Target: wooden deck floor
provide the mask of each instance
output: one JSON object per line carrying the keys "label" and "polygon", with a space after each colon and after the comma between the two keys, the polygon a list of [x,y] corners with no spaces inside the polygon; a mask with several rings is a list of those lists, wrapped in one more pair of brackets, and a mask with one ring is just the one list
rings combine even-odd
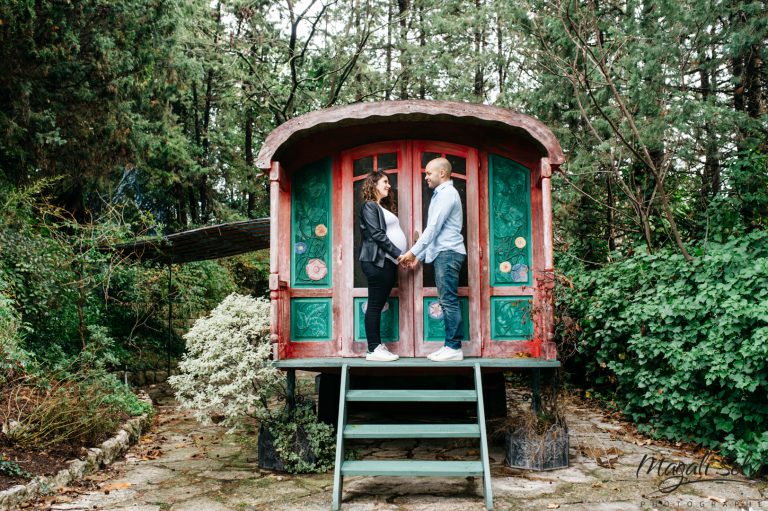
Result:
{"label": "wooden deck floor", "polygon": [[424,367],[437,368],[472,367],[477,363],[482,368],[523,368],[527,369],[554,368],[560,367],[560,362],[556,360],[548,360],[537,358],[493,358],[467,357],[461,361],[434,362],[424,357],[417,357],[401,358],[393,362],[378,362],[366,361],[364,357],[330,357],[326,358],[307,358],[280,360],[273,363],[276,367],[282,369],[294,369],[311,370],[327,368],[339,368],[345,363],[350,367],[405,368],[420,368]]}

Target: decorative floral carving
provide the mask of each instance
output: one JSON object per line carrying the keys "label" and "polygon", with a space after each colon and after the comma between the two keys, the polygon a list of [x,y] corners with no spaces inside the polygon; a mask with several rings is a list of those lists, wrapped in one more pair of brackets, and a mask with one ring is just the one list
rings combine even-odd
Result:
{"label": "decorative floral carving", "polygon": [[532,326],[530,312],[531,303],[529,299],[505,298],[497,298],[492,300],[492,304],[495,322],[492,325],[492,338],[501,339],[525,339],[530,338],[532,331]]}
{"label": "decorative floral carving", "polygon": [[293,321],[292,334],[298,339],[328,339],[331,335],[331,325],[330,321],[331,317],[330,311],[331,303],[330,299],[294,299],[291,304],[291,313],[294,317]]}
{"label": "decorative floral carving", "polygon": [[491,189],[492,193],[491,226],[490,240],[494,269],[491,276],[491,284],[495,286],[528,282],[529,249],[527,245],[530,234],[530,210],[528,176],[529,170],[511,160],[492,155],[493,171]]}
{"label": "decorative floral carving", "polygon": [[[331,285],[328,275],[331,269],[329,226],[331,218],[331,179],[329,169],[322,167],[328,163],[318,163],[304,168],[292,177],[292,219],[293,227],[292,232],[294,247],[294,266],[292,267],[293,283],[300,286],[327,287]],[[318,264],[313,260],[322,261],[322,265]]]}

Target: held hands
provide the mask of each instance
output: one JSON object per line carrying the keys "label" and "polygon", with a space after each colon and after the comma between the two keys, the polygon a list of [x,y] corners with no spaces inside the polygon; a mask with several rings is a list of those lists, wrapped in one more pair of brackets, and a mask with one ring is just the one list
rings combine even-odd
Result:
{"label": "held hands", "polygon": [[404,254],[398,257],[398,263],[404,268],[411,269],[415,268],[418,261],[411,251],[409,251]]}

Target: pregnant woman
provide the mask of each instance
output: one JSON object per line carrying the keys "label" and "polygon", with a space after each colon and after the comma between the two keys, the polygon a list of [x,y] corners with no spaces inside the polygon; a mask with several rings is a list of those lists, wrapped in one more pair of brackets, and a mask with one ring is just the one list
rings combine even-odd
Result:
{"label": "pregnant woman", "polygon": [[382,171],[373,171],[365,178],[361,191],[362,205],[360,213],[360,225],[362,237],[362,245],[359,258],[363,272],[366,276],[368,283],[368,299],[365,314],[365,325],[368,348],[366,360],[373,361],[395,361],[400,357],[390,352],[381,341],[380,330],[380,322],[382,310],[388,299],[396,278],[397,268],[397,258],[406,250],[406,237],[399,224],[394,200],[390,195],[390,186],[388,176]]}

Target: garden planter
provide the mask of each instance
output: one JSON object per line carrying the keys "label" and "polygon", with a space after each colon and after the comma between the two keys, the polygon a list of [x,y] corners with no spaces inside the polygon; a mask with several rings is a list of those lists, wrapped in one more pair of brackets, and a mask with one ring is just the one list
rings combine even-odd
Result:
{"label": "garden planter", "polygon": [[535,428],[522,426],[509,430],[506,434],[506,454],[505,465],[514,468],[542,471],[569,467],[569,440],[567,424],[558,422],[542,427],[542,433]]}
{"label": "garden planter", "polygon": [[[268,426],[262,424],[259,428],[258,441],[258,465],[260,468],[283,472],[287,471],[285,465],[276,450],[274,444],[274,437]],[[309,464],[315,464],[316,458],[309,447],[309,441],[305,434],[303,437],[297,439],[296,452],[302,453],[302,460]]]}

